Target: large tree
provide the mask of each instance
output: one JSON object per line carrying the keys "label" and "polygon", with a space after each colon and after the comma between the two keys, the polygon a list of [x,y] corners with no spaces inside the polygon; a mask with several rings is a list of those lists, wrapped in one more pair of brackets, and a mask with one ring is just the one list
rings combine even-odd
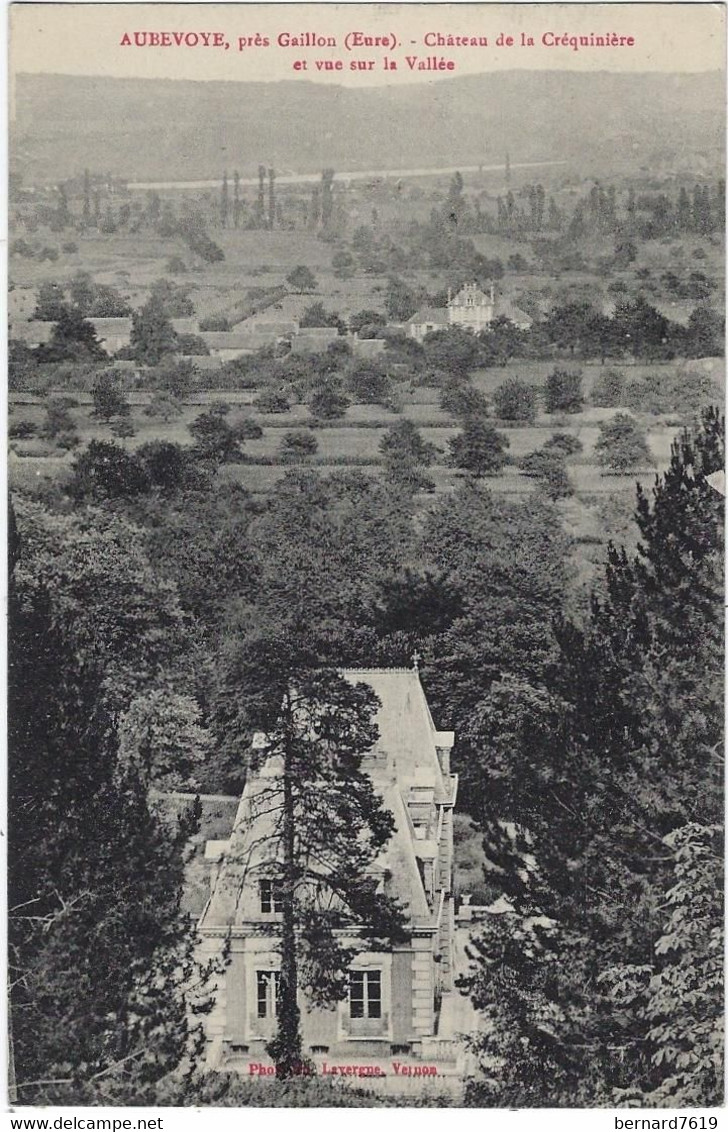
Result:
{"label": "large tree", "polygon": [[[185,995],[195,980],[192,958],[193,934],[181,911],[183,844],[192,829],[193,814],[175,831],[164,828],[150,807],[145,782],[117,757],[116,710],[131,689],[125,675],[137,680],[155,661],[153,639],[143,633],[134,606],[146,600],[129,571],[127,587],[114,585],[113,615],[99,590],[92,535],[45,523],[46,545],[39,541],[39,516],[24,514],[10,548],[15,564],[10,590],[9,689],[9,961],[16,1088],[21,1103],[136,1103],[144,1096],[153,1101],[155,1084],[184,1062],[194,1043]],[[99,626],[101,608],[118,629],[111,636]],[[83,596],[99,599],[95,616]]]}
{"label": "large tree", "polygon": [[165,356],[175,352],[177,344],[177,338],[170,319],[166,312],[163,302],[159,296],[153,294],[139,310],[133,313],[130,346],[134,357],[138,362],[148,365],[158,365]]}
{"label": "large tree", "polygon": [[[708,412],[698,433],[677,439],[669,468],[649,495],[638,489],[637,521],[642,539],[634,557],[612,547],[603,585],[585,626],[563,623],[557,629],[559,651],[535,679],[505,673],[473,709],[462,732],[469,801],[485,832],[485,852],[513,906],[513,914],[485,926],[471,988],[475,1003],[490,1021],[474,1044],[483,1059],[483,1072],[474,1093],[486,1103],[617,1104],[718,1103],[721,1075],[715,1038],[721,996],[711,952],[719,933],[719,910],[708,894],[714,872],[716,829],[722,818],[721,770],[717,760],[722,728],[722,500],[705,478],[723,466],[722,421]],[[701,930],[691,930],[684,886],[693,889]],[[680,1035],[668,1017],[673,1007],[680,1019]],[[704,1025],[697,1025],[693,1009],[697,1002]],[[692,1092],[684,1070],[695,1069]]]}
{"label": "large tree", "polygon": [[364,684],[352,685],[333,671],[292,670],[282,692],[282,704],[266,734],[262,757],[280,759],[281,774],[264,780],[263,795],[256,796],[267,815],[269,838],[278,849],[276,861],[281,892],[280,977],[278,985],[277,1034],[268,1047],[280,1079],[300,1073],[303,1063],[298,996],[300,988],[313,1005],[329,1006],[346,996],[349,964],[358,950],[381,948],[406,939],[402,911],[372,873],[372,866],[392,834],[395,825],[362,766],[362,758],[379,736],[374,718],[378,704],[373,691]]}
{"label": "large tree", "polygon": [[451,464],[473,474],[477,477],[496,474],[502,469],[506,459],[506,450],[509,445],[508,438],[488,422],[478,418],[470,418],[465,421],[461,432],[449,441]]}

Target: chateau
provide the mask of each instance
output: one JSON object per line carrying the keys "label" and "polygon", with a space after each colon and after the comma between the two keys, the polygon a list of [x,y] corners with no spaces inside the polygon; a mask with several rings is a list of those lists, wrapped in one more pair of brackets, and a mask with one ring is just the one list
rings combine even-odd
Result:
{"label": "chateau", "polygon": [[[405,909],[409,941],[384,952],[358,952],[351,965],[347,998],[329,1009],[311,1009],[301,995],[303,1051],[324,1074],[332,1064],[354,1064],[361,1076],[386,1077],[395,1089],[417,1074],[460,1079],[463,1055],[454,1035],[467,1027],[462,1015],[470,1006],[454,987],[456,940],[452,879],[453,859],[453,811],[457,797],[457,776],[450,772],[450,753],[455,734],[435,729],[416,668],[343,670],[346,681],[370,685],[381,703],[377,716],[379,739],[362,763],[395,823],[395,831],[375,867],[388,881],[388,891]],[[207,856],[214,864],[210,898],[199,921],[203,955],[217,955],[226,939],[230,940],[230,956],[218,983],[214,1008],[207,1020],[207,1067],[251,1073],[273,1072],[265,1047],[276,1029],[276,983],[280,961],[273,927],[280,918],[280,898],[264,848],[267,818],[256,800],[282,771],[278,760],[270,757],[246,782],[231,836],[227,841],[207,842]]]}
{"label": "chateau", "polygon": [[449,290],[447,306],[443,308],[426,307],[418,311],[407,322],[410,336],[421,342],[428,333],[455,325],[471,330],[476,333],[484,329],[493,321],[495,306],[494,287],[491,285],[488,295],[475,283],[464,285],[455,296]]}

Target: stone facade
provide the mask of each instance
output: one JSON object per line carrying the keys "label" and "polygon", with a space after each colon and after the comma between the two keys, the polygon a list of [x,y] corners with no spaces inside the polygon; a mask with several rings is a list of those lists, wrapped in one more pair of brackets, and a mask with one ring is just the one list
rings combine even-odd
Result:
{"label": "stone facade", "polygon": [[[393,1071],[394,1061],[419,1070],[435,1063],[440,1084],[455,1086],[462,1076],[462,1052],[451,1034],[443,1035],[439,1024],[448,998],[461,998],[454,988],[454,911],[452,889],[453,846],[452,814],[457,794],[457,778],[449,771],[453,733],[435,730],[417,671],[410,669],[343,670],[346,680],[370,684],[381,703],[377,718],[380,737],[363,764],[396,823],[394,833],[375,869],[391,879],[392,893],[406,910],[410,940],[385,952],[359,951],[350,967],[348,998],[328,1010],[310,1008],[301,996],[303,1052],[325,1073],[327,1063],[371,1066],[371,1086],[395,1092],[407,1074]],[[251,1074],[271,1065],[265,1046],[275,1032],[275,978],[280,965],[274,925],[280,918],[269,862],[257,847],[265,840],[256,804],[281,770],[271,758],[246,783],[230,840],[208,843],[206,855],[213,865],[211,896],[199,923],[204,956],[217,955],[225,939],[230,938],[230,960],[219,980],[214,1009],[207,1019],[208,1066]],[[345,940],[355,948],[357,939]]]}

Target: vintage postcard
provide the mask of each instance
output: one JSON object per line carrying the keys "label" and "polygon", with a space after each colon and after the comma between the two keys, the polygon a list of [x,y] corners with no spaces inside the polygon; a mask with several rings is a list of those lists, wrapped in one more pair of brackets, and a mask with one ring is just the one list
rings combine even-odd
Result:
{"label": "vintage postcard", "polygon": [[11,5],[8,351],[9,601],[8,1103],[19,1106],[226,1108],[295,1107],[701,1110],[700,1124],[643,1126],[715,1129],[723,1094],[723,607],[726,8],[717,4],[17,4]]}

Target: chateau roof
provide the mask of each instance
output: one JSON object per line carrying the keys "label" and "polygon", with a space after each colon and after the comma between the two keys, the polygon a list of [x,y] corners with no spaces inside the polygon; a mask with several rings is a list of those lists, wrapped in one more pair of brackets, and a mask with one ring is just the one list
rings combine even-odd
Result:
{"label": "chateau roof", "polygon": [[450,301],[448,305],[453,307],[478,306],[487,306],[491,304],[491,300],[490,296],[485,294],[475,283],[470,284],[465,284],[455,296]]}
{"label": "chateau roof", "polygon": [[[380,738],[362,762],[376,790],[395,819],[395,831],[373,868],[383,876],[384,892],[401,902],[411,925],[434,925],[437,912],[429,904],[418,865],[418,856],[427,855],[427,843],[417,839],[409,806],[427,801],[444,802],[452,800],[452,784],[442,773],[436,747],[451,747],[453,733],[436,731],[416,669],[405,668],[341,669],[341,675],[351,684],[363,683],[372,688],[381,703],[376,718]],[[252,890],[265,867],[276,862],[279,846],[274,815],[282,767],[280,758],[272,757],[247,781],[238,810],[228,850],[224,853],[218,879],[200,925],[203,931],[248,922],[254,896]]]}

